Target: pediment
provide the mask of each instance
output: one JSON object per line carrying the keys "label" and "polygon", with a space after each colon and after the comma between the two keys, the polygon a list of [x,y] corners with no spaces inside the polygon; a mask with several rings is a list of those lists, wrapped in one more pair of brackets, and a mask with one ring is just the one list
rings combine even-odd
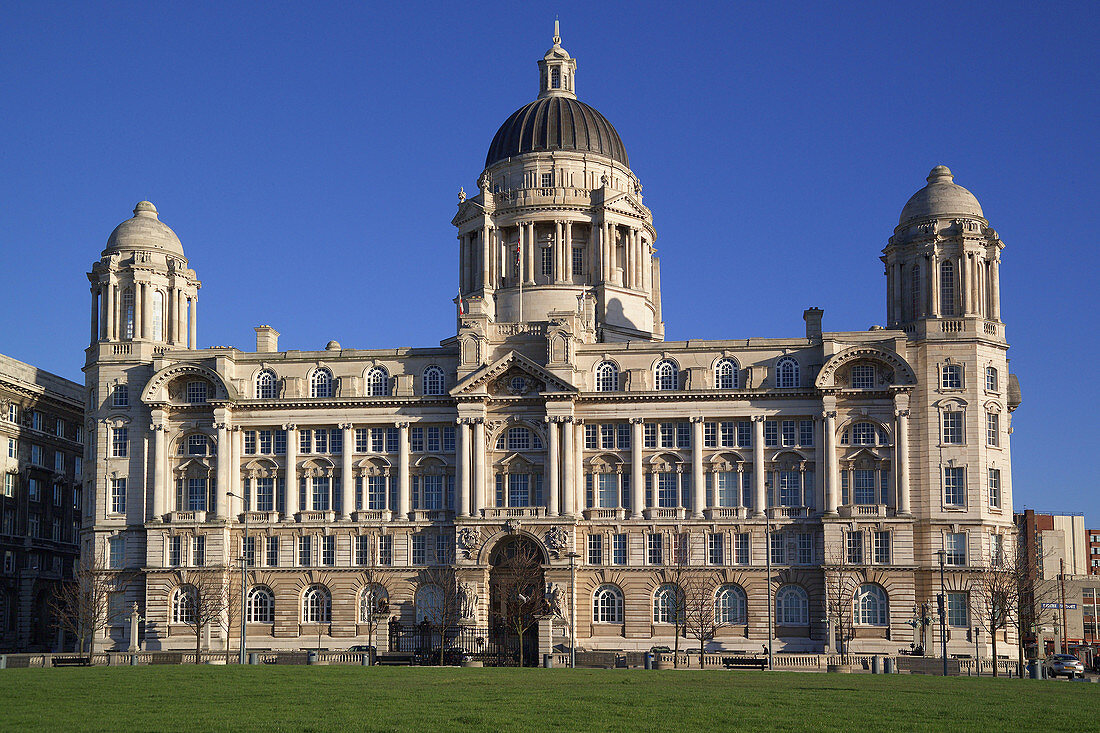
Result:
{"label": "pediment", "polygon": [[624,193],[620,193],[619,195],[604,202],[604,208],[614,213],[618,213],[627,216],[635,216],[647,220],[651,213],[645,206],[632,197]]}
{"label": "pediment", "polygon": [[510,352],[493,363],[482,367],[457,384],[450,392],[451,396],[470,395],[484,395],[505,397],[532,396],[547,392],[560,392],[577,393],[576,387],[560,379],[530,359],[514,351]]}

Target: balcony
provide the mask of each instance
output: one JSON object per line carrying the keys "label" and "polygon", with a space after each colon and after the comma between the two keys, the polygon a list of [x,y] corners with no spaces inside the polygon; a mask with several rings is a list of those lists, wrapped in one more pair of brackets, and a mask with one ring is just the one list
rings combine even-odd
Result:
{"label": "balcony", "polygon": [[360,510],[352,513],[352,517],[355,522],[374,522],[389,521],[393,513],[389,510]]}
{"label": "balcony", "polygon": [[246,511],[241,516],[241,520],[250,524],[260,524],[277,523],[279,520],[279,512],[273,511]]}
{"label": "balcony", "polygon": [[410,517],[412,521],[421,522],[434,522],[445,521],[454,515],[451,510],[441,509],[432,509],[428,510],[420,509],[410,511]]}
{"label": "balcony", "polygon": [[652,507],[647,509],[643,512],[646,519],[684,519],[687,513],[685,508],[681,507]]}
{"label": "balcony", "polygon": [[202,523],[206,521],[206,511],[177,511],[169,513],[169,522],[176,523]]}
{"label": "balcony", "polygon": [[315,522],[330,523],[335,521],[335,512],[331,510],[326,510],[322,511],[299,511],[296,516],[296,521],[301,522]]}
{"label": "balcony", "polygon": [[486,508],[481,511],[484,518],[507,518],[530,517],[539,517],[546,516],[546,508],[539,506],[533,506],[529,507],[502,507]]}
{"label": "balcony", "polygon": [[704,510],[705,517],[709,519],[746,519],[750,513],[746,507],[711,507]]}
{"label": "balcony", "polygon": [[887,508],[885,504],[859,504],[842,506],[838,508],[840,516],[848,518],[881,518],[887,516]]}
{"label": "balcony", "polygon": [[584,518],[590,520],[623,520],[626,514],[626,510],[619,508],[590,508],[583,511]]}
{"label": "balcony", "polygon": [[776,507],[769,507],[767,510],[768,517],[774,519],[810,517],[811,511],[809,507],[795,506],[778,506]]}

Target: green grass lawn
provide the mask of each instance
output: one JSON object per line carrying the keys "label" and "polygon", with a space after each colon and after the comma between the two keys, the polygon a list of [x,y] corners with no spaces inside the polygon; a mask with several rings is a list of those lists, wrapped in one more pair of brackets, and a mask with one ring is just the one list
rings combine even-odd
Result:
{"label": "green grass lawn", "polygon": [[248,728],[279,730],[427,730],[433,733],[480,730],[588,730],[753,729],[757,730],[966,729],[986,732],[1049,729],[1094,730],[1100,706],[1100,685],[1048,681],[762,672],[527,669],[388,668],[279,666],[162,666],[0,670],[0,729],[15,730],[203,731]]}

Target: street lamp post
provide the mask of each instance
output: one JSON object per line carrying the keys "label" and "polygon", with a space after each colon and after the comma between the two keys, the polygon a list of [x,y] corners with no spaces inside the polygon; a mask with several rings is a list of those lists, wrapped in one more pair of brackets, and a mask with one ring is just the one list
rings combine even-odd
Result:
{"label": "street lamp post", "polygon": [[765,531],[766,537],[765,545],[766,565],[766,581],[768,612],[768,642],[767,646],[768,666],[769,671],[773,669],[773,620],[774,606],[772,600],[771,559],[771,542],[770,537],[771,530],[770,517],[766,517]]}
{"label": "street lamp post", "polygon": [[248,512],[245,506],[245,499],[231,491],[226,491],[227,496],[241,499],[244,517],[243,537],[241,547],[241,576],[240,641],[239,664],[243,665],[247,663],[246,655],[247,591],[247,560],[246,547],[248,540]]}
{"label": "street lamp post", "polygon": [[947,602],[945,590],[945,562],[946,550],[941,550],[937,552],[939,561],[940,569],[941,591],[939,601],[939,608],[941,632],[941,640],[942,662],[943,676],[947,677],[947,648],[946,644],[947,640],[946,632],[947,612]]}
{"label": "street lamp post", "polygon": [[[980,627],[974,625],[973,630],[973,635],[975,650],[975,664],[977,672],[977,676],[981,676],[980,667],[979,644]],[[996,660],[994,660],[994,664],[996,664]]]}
{"label": "street lamp post", "polygon": [[576,667],[575,659],[576,597],[576,561],[579,556],[578,552],[572,551],[567,554],[570,562],[570,593],[571,599],[570,622],[570,665],[572,669]]}

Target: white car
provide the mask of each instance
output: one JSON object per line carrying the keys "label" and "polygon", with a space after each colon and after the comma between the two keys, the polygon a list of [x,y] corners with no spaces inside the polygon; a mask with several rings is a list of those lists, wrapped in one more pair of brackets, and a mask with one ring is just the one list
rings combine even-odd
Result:
{"label": "white car", "polygon": [[1075,677],[1084,677],[1085,668],[1082,662],[1072,655],[1064,654],[1056,654],[1048,659],[1049,677],[1065,676],[1072,680]]}

